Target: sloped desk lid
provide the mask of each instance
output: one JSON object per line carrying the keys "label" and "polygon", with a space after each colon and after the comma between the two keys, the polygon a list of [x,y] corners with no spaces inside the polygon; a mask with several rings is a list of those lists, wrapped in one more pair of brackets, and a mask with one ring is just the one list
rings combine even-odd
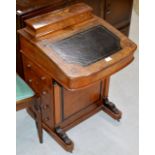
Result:
{"label": "sloped desk lid", "polygon": [[61,58],[68,63],[78,64],[82,66],[86,66],[96,62],[111,55],[115,53],[121,49],[120,44],[120,39],[104,27],[100,25],[93,27],[80,33],[78,33],[74,35],[64,39],[48,45],[50,48],[54,49],[55,52],[58,53]]}
{"label": "sloped desk lid", "polygon": [[[85,4],[81,3],[63,9],[30,19],[26,21],[27,27],[19,31],[20,35],[22,36],[21,41],[21,47],[24,46],[24,50],[21,52],[28,57],[32,57],[34,61],[47,70],[52,77],[67,89],[76,89],[87,86],[91,84],[96,81],[103,79],[108,76],[118,71],[123,68],[130,63],[133,59],[133,55],[136,48],[136,45],[124,35],[102,19],[92,14],[92,9]],[[30,49],[25,47],[26,42],[29,42],[34,47]],[[53,19],[53,15],[55,18]]]}

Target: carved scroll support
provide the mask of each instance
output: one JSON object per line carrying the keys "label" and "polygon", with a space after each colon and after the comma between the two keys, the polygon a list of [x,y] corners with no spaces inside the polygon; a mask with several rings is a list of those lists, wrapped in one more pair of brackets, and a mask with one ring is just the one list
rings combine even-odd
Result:
{"label": "carved scroll support", "polygon": [[107,77],[107,78],[103,80],[103,92],[102,96],[103,100],[103,108],[102,108],[104,112],[105,112],[109,115],[114,119],[118,120],[118,121],[120,120],[122,116],[122,112],[118,109],[114,103],[110,102],[108,98],[109,92],[110,81],[110,77]]}
{"label": "carved scroll support", "polygon": [[104,98],[103,101],[103,111],[105,112],[113,118],[119,121],[120,120],[122,116],[122,112],[118,109],[114,103],[110,102],[108,98]]}
{"label": "carved scroll support", "polygon": [[69,138],[65,132],[58,126],[57,128],[56,126],[54,130],[51,130],[47,125],[43,123],[43,126],[45,130],[49,133],[49,135],[53,137],[65,150],[72,153],[74,148],[74,144],[72,140],[70,139]]}
{"label": "carved scroll support", "polygon": [[62,141],[67,145],[71,145],[72,143],[72,142],[67,135],[60,127],[56,127],[55,130],[56,134],[62,139],[60,140],[64,140]]}

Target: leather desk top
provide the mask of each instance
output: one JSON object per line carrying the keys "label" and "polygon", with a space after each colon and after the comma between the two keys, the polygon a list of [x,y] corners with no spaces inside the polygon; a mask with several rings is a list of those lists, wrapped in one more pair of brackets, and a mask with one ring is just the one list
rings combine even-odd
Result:
{"label": "leather desk top", "polygon": [[111,55],[115,53],[121,49],[120,45],[120,41],[118,37],[113,34],[102,26],[98,25],[80,33],[78,33],[72,36],[59,41],[48,45],[48,47],[54,50],[62,59],[68,63],[73,64],[78,64],[82,66],[87,66],[94,63]]}

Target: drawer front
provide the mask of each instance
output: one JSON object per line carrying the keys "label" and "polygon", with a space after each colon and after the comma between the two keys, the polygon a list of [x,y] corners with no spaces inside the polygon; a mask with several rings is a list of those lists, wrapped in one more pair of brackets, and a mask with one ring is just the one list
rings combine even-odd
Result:
{"label": "drawer front", "polygon": [[45,71],[44,71],[31,61],[29,60],[24,56],[23,55],[24,72],[26,82],[31,86],[33,90],[41,96],[41,101],[42,117],[42,121],[47,125],[52,128],[54,124],[53,123],[53,112],[52,95],[53,94],[51,82],[52,81],[50,77],[49,77]]}
{"label": "drawer front", "polygon": [[23,55],[24,63],[24,71],[26,75],[27,73],[28,78],[30,75],[33,79],[34,78],[36,77],[40,83],[41,88],[42,87],[46,86],[46,87],[48,86],[49,88],[51,84],[51,80],[50,76],[47,75],[47,73],[37,66],[31,61],[30,61],[24,56]]}

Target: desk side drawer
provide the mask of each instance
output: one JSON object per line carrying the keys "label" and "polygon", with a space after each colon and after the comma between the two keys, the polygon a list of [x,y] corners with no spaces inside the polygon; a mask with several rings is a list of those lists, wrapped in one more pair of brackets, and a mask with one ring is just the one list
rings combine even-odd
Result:
{"label": "desk side drawer", "polygon": [[52,128],[53,126],[53,111],[52,96],[53,92],[51,82],[52,81],[50,77],[49,77],[45,71],[44,71],[38,66],[31,61],[26,57],[23,54],[23,59],[24,73],[26,82],[31,86],[34,91],[40,95],[41,99],[42,118],[42,121],[47,125]]}

